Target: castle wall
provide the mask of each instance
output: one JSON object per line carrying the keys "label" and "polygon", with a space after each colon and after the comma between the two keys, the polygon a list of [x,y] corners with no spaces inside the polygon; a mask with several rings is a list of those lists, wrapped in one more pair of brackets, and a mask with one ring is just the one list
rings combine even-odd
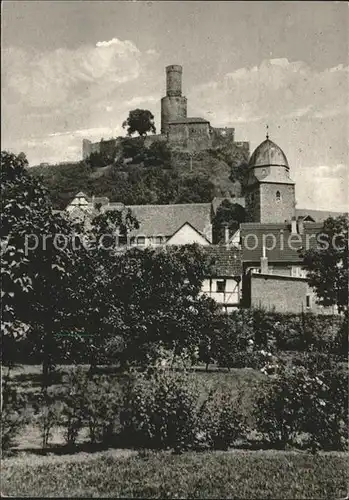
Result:
{"label": "castle wall", "polygon": [[234,142],[235,130],[235,128],[222,127],[216,128],[218,127],[212,127],[211,130],[212,143],[212,147],[218,147],[223,143],[224,143],[228,140]]}
{"label": "castle wall", "polygon": [[83,159],[85,159],[89,157],[92,153],[96,153],[100,152],[100,142],[93,143],[89,140],[87,139],[83,139],[82,150],[82,155]]}
{"label": "castle wall", "polygon": [[167,141],[167,137],[166,135],[156,134],[152,134],[154,135],[145,136],[144,139],[144,143],[145,147],[149,148],[154,142],[165,142]]}
{"label": "castle wall", "polygon": [[113,139],[102,141],[99,144],[99,152],[104,153],[111,155],[115,152],[116,147],[121,143],[121,138],[115,138],[117,139]]}
{"label": "castle wall", "polygon": [[187,122],[189,123],[170,123],[168,137],[169,145],[173,147],[178,147],[190,151],[197,151],[209,148],[211,143],[210,127],[209,122],[203,122],[193,123]]}

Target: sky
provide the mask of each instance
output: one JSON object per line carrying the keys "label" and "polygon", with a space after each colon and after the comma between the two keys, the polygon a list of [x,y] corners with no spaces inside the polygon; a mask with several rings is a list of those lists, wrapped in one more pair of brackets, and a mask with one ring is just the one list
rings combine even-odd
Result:
{"label": "sky", "polygon": [[296,186],[297,207],[346,211],[349,207],[349,60],[349,11],[347,2],[244,1],[240,2],[140,1],[19,1],[2,1],[2,150],[26,153],[30,165],[82,159],[82,138],[94,141],[126,134],[121,126],[129,111],[138,107],[148,109],[154,114],[156,127],[160,131],[160,100],[165,94],[165,67],[170,64],[183,65],[183,94],[188,98],[188,116],[200,116],[209,120],[212,126],[234,126],[236,141],[250,141],[251,152],[264,140],[267,123],[270,137],[286,154]]}

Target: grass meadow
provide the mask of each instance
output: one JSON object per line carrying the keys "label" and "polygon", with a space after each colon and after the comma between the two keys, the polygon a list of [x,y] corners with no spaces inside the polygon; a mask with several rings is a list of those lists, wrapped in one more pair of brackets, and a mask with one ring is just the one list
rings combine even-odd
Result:
{"label": "grass meadow", "polygon": [[[63,449],[63,430],[55,427],[49,449],[42,450],[39,430],[33,420],[19,435],[13,453],[2,460],[2,494],[7,496],[66,497],[179,498],[291,499],[336,499],[345,498],[349,490],[349,454],[342,452],[323,452],[313,455],[307,452],[292,450],[242,450],[190,452],[175,454],[165,451],[136,450],[122,448],[84,449],[84,432],[80,438],[79,446],[73,451]],[[226,384],[236,396],[242,395],[240,403],[243,413],[249,415],[258,381],[265,377],[260,371],[246,368],[227,371],[196,371],[195,376],[199,378],[203,390]],[[20,390],[34,397],[41,389],[41,366],[17,366],[11,372],[11,376]],[[71,370],[71,366],[60,366],[53,382],[57,387],[63,383],[64,375]],[[103,368],[102,372],[106,373],[118,385],[121,375],[109,368]]]}

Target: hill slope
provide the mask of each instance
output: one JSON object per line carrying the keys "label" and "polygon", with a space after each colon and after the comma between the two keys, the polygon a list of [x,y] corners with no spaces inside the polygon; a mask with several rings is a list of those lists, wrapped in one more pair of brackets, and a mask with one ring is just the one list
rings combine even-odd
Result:
{"label": "hill slope", "polygon": [[32,175],[41,176],[50,194],[54,207],[62,210],[78,191],[82,191],[89,195],[106,196],[112,201],[120,201],[126,204],[154,204],[208,202],[215,196],[230,195],[240,196],[241,188],[241,172],[245,172],[249,154],[243,148],[229,144],[229,148],[222,147],[218,149],[199,152],[192,155],[183,151],[170,151],[164,143],[153,143],[148,149],[141,138],[125,139],[117,149],[108,155],[92,154],[89,159],[76,163],[33,167],[29,169]]}

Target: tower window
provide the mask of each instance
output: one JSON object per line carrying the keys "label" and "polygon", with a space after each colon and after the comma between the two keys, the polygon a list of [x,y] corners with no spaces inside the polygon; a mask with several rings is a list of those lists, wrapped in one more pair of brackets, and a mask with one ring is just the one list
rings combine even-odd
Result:
{"label": "tower window", "polygon": [[306,295],[306,307],[309,308],[311,307],[311,299],[310,295]]}
{"label": "tower window", "polygon": [[277,191],[276,194],[276,201],[279,202],[281,201],[281,195],[280,191]]}

